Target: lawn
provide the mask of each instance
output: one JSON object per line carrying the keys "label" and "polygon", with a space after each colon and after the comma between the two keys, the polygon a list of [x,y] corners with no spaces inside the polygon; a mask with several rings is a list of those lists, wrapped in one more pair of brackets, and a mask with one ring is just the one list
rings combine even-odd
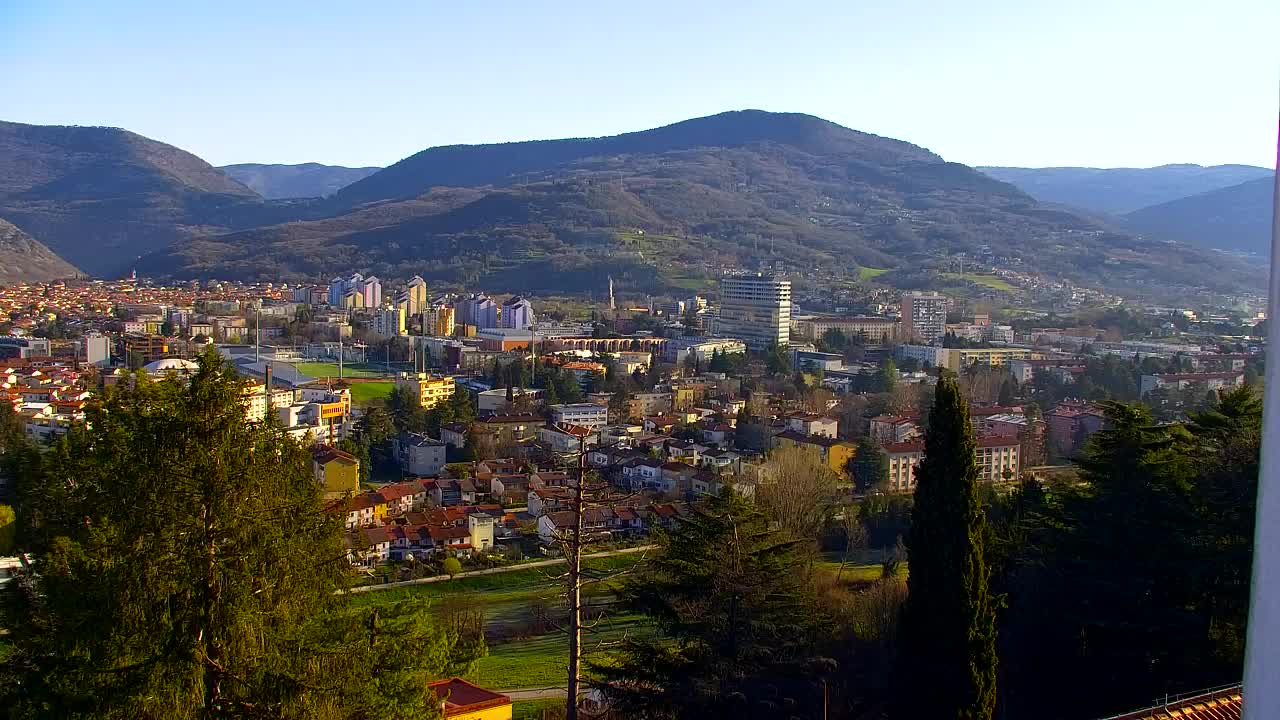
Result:
{"label": "lawn", "polygon": [[353,383],[349,386],[353,405],[363,407],[370,405],[373,401],[387,398],[391,393],[394,387],[394,380],[377,381]]}
{"label": "lawn", "polygon": [[941,273],[942,277],[961,280],[993,289],[998,291],[1007,292],[1015,290],[1015,287],[997,276],[993,275],[986,275],[970,273]]}
{"label": "lawn", "polygon": [[550,699],[526,700],[515,700],[512,705],[512,720],[542,720],[545,712],[547,717],[564,717],[565,700],[561,698],[548,698]]}
{"label": "lawn", "polygon": [[[503,689],[556,687],[565,685],[568,661],[568,637],[559,631],[543,635],[490,645],[488,655],[480,660],[475,674],[468,679],[482,686]],[[616,643],[628,637],[645,637],[651,635],[653,631],[647,620],[637,616],[619,616],[603,621],[590,632],[583,632],[583,654],[586,659],[599,659],[608,654]]]}
{"label": "lawn", "polygon": [[[339,378],[339,368],[336,363],[320,362],[305,362],[294,365],[298,372],[318,378],[328,377]],[[343,364],[341,375],[345,378],[382,378],[388,375],[384,368],[359,364]]]}
{"label": "lawn", "polygon": [[873,279],[884,273],[888,272],[888,269],[882,269],[866,267],[858,267],[859,274],[858,279],[862,281],[868,281]]}

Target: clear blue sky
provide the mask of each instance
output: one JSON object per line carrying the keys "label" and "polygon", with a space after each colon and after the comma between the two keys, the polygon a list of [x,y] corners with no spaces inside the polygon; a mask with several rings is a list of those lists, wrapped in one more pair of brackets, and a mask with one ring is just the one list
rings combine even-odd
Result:
{"label": "clear blue sky", "polygon": [[216,0],[212,2],[61,2],[57,0],[0,0],[0,119],[34,123],[120,126],[181,147],[214,162],[318,162],[382,166],[431,145],[610,134],[741,108],[806,112],[861,130],[908,140],[967,164],[1141,166],[1176,162],[1274,164],[1280,87],[1280,0],[937,0],[890,2],[843,0],[560,2],[549,0],[306,2]]}

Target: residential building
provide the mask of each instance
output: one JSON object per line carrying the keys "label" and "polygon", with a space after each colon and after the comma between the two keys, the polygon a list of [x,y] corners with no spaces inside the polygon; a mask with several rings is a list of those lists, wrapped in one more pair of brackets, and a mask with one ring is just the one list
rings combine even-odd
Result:
{"label": "residential building", "polygon": [[904,295],[901,300],[901,326],[903,339],[910,341],[918,341],[928,345],[945,336],[947,298],[940,294],[913,292]]}
{"label": "residential building", "polygon": [[50,340],[46,338],[5,336],[0,338],[0,358],[17,358],[48,357],[52,355]]}
{"label": "residential building", "polygon": [[687,356],[692,355],[698,363],[704,366],[716,353],[727,354],[743,354],[747,352],[747,346],[743,341],[733,338],[681,338],[666,340],[662,348],[664,361],[683,365]]}
{"label": "residential building", "polygon": [[534,341],[534,334],[526,328],[522,329],[495,327],[478,329],[475,336],[481,340],[483,349],[488,351],[503,352],[530,348]]}
{"label": "residential building", "polygon": [[411,315],[415,315],[425,310],[428,305],[428,290],[427,283],[420,276],[416,275],[409,280],[406,290],[407,302],[407,312]]}
{"label": "residential building", "polygon": [[594,430],[608,425],[608,406],[591,403],[575,403],[573,404],[561,404],[548,406],[551,422],[555,425],[575,425]]}
{"label": "residential building", "polygon": [[816,436],[805,435],[793,430],[786,430],[773,437],[772,442],[774,448],[785,447],[793,447],[815,454],[822,462],[834,472],[841,476],[845,475],[845,464],[856,454],[856,448],[854,444],[823,436]]}
{"label": "residential building", "polygon": [[[533,408],[541,404],[541,399],[545,393],[545,390],[533,388],[498,388],[491,390],[486,390],[477,394],[477,409],[479,413],[504,411],[511,405],[524,403],[526,407]],[[510,391],[513,400],[508,401],[507,396]]]}
{"label": "residential building", "polygon": [[742,340],[749,349],[762,350],[772,344],[784,347],[789,345],[791,316],[791,282],[762,274],[751,276],[727,276],[721,279],[720,311],[718,329],[720,334]]}
{"label": "residential building", "polygon": [[793,353],[792,364],[796,370],[810,371],[820,370],[825,371],[841,370],[844,366],[844,358],[841,354],[819,352],[815,350],[797,349]]}
{"label": "residential building", "polygon": [[493,300],[486,295],[479,293],[464,298],[456,305],[458,314],[457,323],[474,326],[478,330],[499,327],[498,306]]}
{"label": "residential building", "polygon": [[510,697],[478,686],[460,678],[453,678],[430,683],[428,687],[440,701],[441,713],[445,720],[509,720],[513,717],[512,702]]}
{"label": "residential building", "polygon": [[669,413],[674,409],[672,392],[639,392],[633,394],[628,401],[628,418],[638,418]]}
{"label": "residential building", "polygon": [[446,444],[423,433],[405,433],[394,439],[394,448],[401,470],[409,475],[420,476],[436,476],[442,471],[446,463]]}
{"label": "residential building", "polygon": [[532,306],[529,300],[520,296],[515,296],[503,302],[501,310],[501,327],[506,328],[524,330],[529,328],[534,322]]}
{"label": "residential building", "polygon": [[809,436],[820,436],[835,439],[838,434],[838,419],[811,413],[794,413],[786,417],[786,428]]}
{"label": "residential building", "polygon": [[1193,373],[1161,374],[1143,375],[1141,379],[1141,395],[1145,396],[1153,391],[1161,389],[1188,390],[1206,393],[1244,384],[1244,373],[1236,370],[1227,372]]}
{"label": "residential building", "polygon": [[935,348],[933,366],[957,372],[968,366],[978,364],[999,367],[1006,365],[1013,360],[1039,359],[1041,354],[1029,348],[1003,347],[991,348]]}
{"label": "residential building", "polygon": [[373,315],[373,331],[384,337],[393,337],[406,334],[406,315],[405,308],[386,305],[377,309]]}
{"label": "residential building", "polygon": [[418,311],[423,314],[424,328],[424,334],[433,335],[437,337],[448,337],[453,335],[455,331],[455,309],[452,305],[441,303]]}
{"label": "residential building", "polygon": [[455,391],[455,380],[451,377],[433,377],[428,373],[400,373],[395,382],[397,387],[406,387],[418,398],[421,405],[424,409],[432,409],[442,402],[446,402],[451,399]]}
{"label": "residential building", "polygon": [[312,469],[316,480],[322,487],[326,497],[338,497],[359,492],[359,460],[353,456],[330,446],[322,445],[314,448],[312,452]]}
{"label": "residential building", "polygon": [[884,415],[873,418],[870,422],[870,435],[882,444],[897,443],[903,442],[914,438],[920,434],[918,423],[919,418],[904,416],[891,416]]}
{"label": "residential building", "polygon": [[1007,366],[1015,381],[1022,385],[1033,381],[1036,370],[1067,370],[1086,367],[1084,359],[1064,358],[1028,359],[1008,359]]}
{"label": "residential building", "polygon": [[1104,428],[1105,424],[1105,410],[1101,405],[1082,401],[1064,401],[1045,414],[1044,419],[1048,427],[1048,438],[1049,450],[1059,457],[1072,457],[1079,453],[1089,435]]}
{"label": "residential building", "polygon": [[588,429],[579,427],[562,430],[552,427],[540,427],[538,431],[539,440],[549,451],[557,453],[574,453],[580,451],[584,445],[589,448],[598,442],[598,435]]}
{"label": "residential building", "polygon": [[473,425],[474,431],[492,434],[495,449],[503,449],[515,447],[529,443],[537,437],[538,428],[544,424],[543,417],[533,414],[491,414],[480,416]]}
{"label": "residential building", "polygon": [[[1000,482],[1017,479],[1020,475],[1020,444],[1017,438],[995,435],[976,438],[975,456],[980,482]],[[904,442],[884,444],[883,448],[889,460],[889,487],[892,492],[911,492],[916,486],[915,470],[924,458],[925,440],[912,440]]]}
{"label": "residential building", "polygon": [[853,316],[851,317],[817,317],[797,319],[794,324],[795,335],[798,339],[811,340],[819,340],[828,330],[838,330],[848,338],[858,338],[865,343],[883,344],[892,341],[896,334],[897,322],[890,318],[867,316]]}
{"label": "residential building", "polygon": [[145,365],[165,357],[169,353],[167,339],[159,335],[125,335],[120,337],[117,343],[117,357],[123,358],[130,363],[137,363]]}

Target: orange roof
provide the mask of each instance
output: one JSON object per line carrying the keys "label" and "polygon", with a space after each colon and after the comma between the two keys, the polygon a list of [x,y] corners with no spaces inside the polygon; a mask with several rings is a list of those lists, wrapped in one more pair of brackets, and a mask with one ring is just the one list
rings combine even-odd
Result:
{"label": "orange roof", "polygon": [[1200,694],[1180,700],[1146,709],[1109,718],[1106,720],[1239,720],[1242,716],[1242,687],[1238,685],[1220,690]]}

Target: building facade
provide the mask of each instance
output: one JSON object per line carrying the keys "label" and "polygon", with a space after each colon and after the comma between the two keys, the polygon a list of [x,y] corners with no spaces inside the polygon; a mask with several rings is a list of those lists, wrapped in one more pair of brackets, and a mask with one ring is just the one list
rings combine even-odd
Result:
{"label": "building facade", "polygon": [[909,293],[901,298],[901,323],[903,339],[909,341],[915,340],[927,344],[934,342],[945,335],[947,298],[941,294]]}
{"label": "building facade", "polygon": [[395,382],[397,387],[406,387],[418,398],[421,405],[424,409],[431,409],[442,403],[451,399],[455,391],[455,380],[451,377],[433,377],[427,373],[401,373]]}
{"label": "building facade", "polygon": [[608,425],[608,406],[591,403],[555,404],[548,407],[552,424],[557,425],[574,425],[588,428],[594,430]]}
{"label": "building facade", "polygon": [[533,324],[533,314],[531,302],[519,295],[506,300],[502,305],[501,312],[501,327],[519,330],[525,330]]}
{"label": "building facade", "polygon": [[772,344],[785,347],[789,344],[791,319],[791,282],[764,275],[748,276],[725,276],[721,281],[720,315],[718,329],[720,334],[740,339],[752,350],[762,350]]}
{"label": "building facade", "polygon": [[868,343],[885,343],[891,341],[896,335],[897,323],[889,318],[869,316],[855,316],[851,317],[821,317],[807,318],[796,320],[794,330],[798,339],[819,340],[828,330],[838,330],[846,336],[852,338],[856,337]]}

